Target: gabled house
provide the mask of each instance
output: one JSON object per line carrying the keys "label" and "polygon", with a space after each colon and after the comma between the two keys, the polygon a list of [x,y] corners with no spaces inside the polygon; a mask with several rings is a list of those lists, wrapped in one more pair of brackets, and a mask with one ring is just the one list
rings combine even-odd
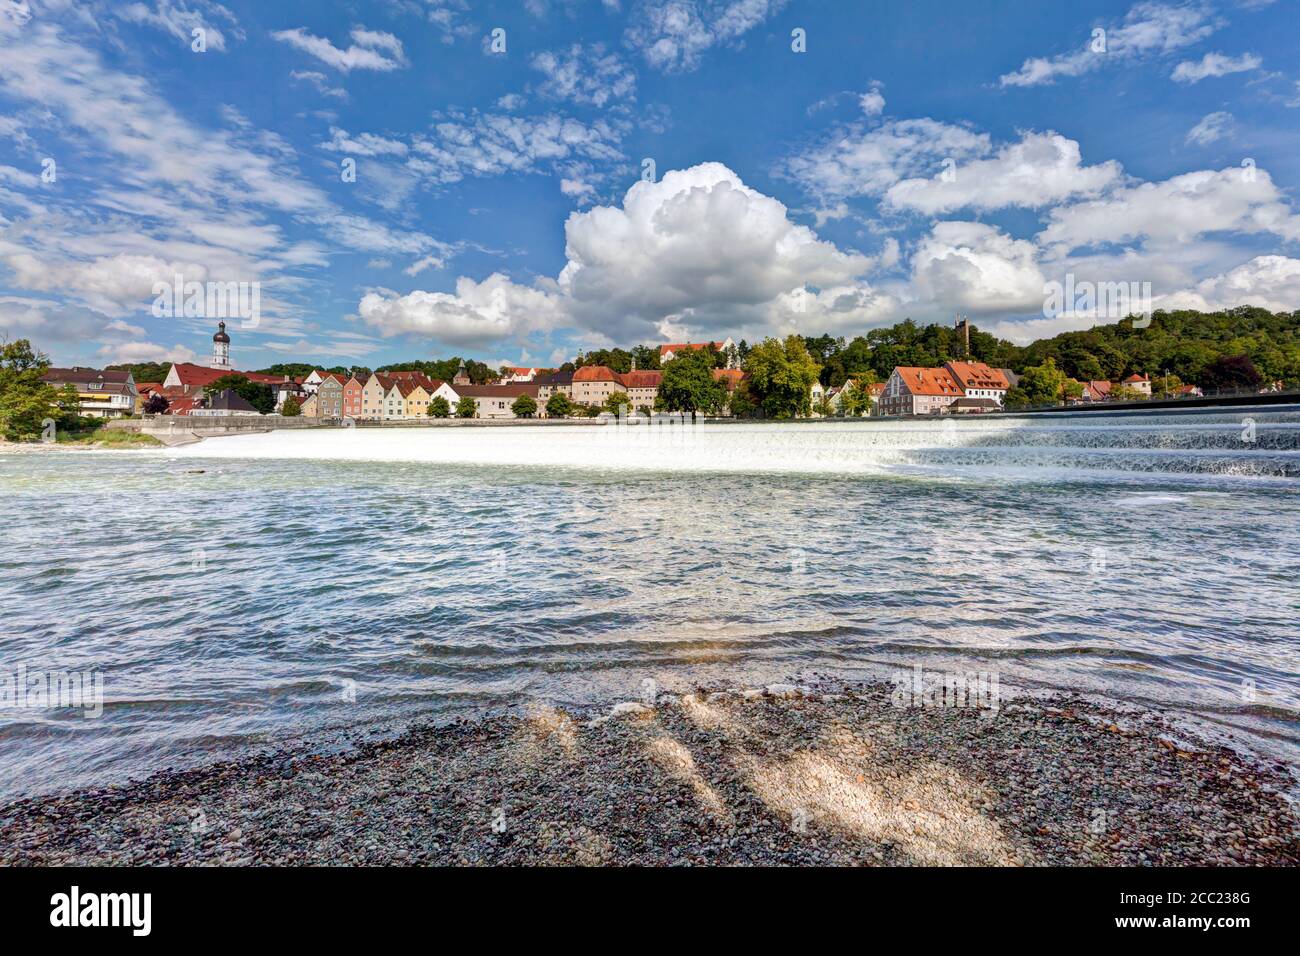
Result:
{"label": "gabled house", "polygon": [[963,387],[946,368],[896,367],[885,384],[880,403],[881,415],[925,415],[940,414],[957,399],[965,397]]}
{"label": "gabled house", "polygon": [[1123,380],[1122,384],[1126,387],[1133,389],[1143,394],[1149,398],[1152,393],[1152,384],[1149,375],[1134,373]]}
{"label": "gabled house", "polygon": [[503,375],[500,384],[510,384],[534,381],[543,370],[537,368],[523,367],[506,367],[502,369]]}
{"label": "gabled house", "polygon": [[575,403],[591,406],[603,405],[608,398],[616,392],[625,391],[625,388],[614,371],[606,366],[583,366],[574,371],[572,381],[572,399]]}
{"label": "gabled house", "polygon": [[343,417],[355,420],[362,417],[362,399],[365,383],[357,379],[356,375],[351,375],[343,385]]}
{"label": "gabled house", "polygon": [[66,368],[50,368],[42,375],[42,381],[58,389],[71,384],[78,392],[79,415],[98,418],[117,418],[135,414],[139,392],[129,370],[95,369],[79,367]]}
{"label": "gabled house", "polygon": [[326,419],[341,419],[343,415],[343,395],[345,379],[341,374],[323,371],[315,393],[318,399],[318,417]]}
{"label": "gabled house", "polygon": [[385,397],[392,384],[392,380],[385,374],[371,373],[362,390],[362,410],[358,417],[370,420],[378,420],[384,418]]}
{"label": "gabled house", "polygon": [[[653,411],[662,379],[662,372],[655,370],[634,370],[617,375],[617,379],[621,382],[634,410],[646,410]],[[717,377],[716,372],[722,370],[715,370],[715,380]]]}
{"label": "gabled house", "polygon": [[385,376],[386,386],[383,394],[381,419],[386,420],[399,420],[406,417],[406,401],[402,389],[404,381]]}
{"label": "gabled house", "polygon": [[262,414],[245,399],[232,389],[225,389],[210,396],[205,407],[192,409],[189,414],[196,417],[228,416],[226,415],[253,417]]}
{"label": "gabled house", "polygon": [[1078,401],[1084,403],[1105,401],[1109,399],[1112,386],[1108,380],[1089,380],[1082,383],[1082,391]]}
{"label": "gabled house", "polygon": [[1010,383],[1000,370],[994,369],[982,362],[947,362],[944,367],[962,388],[966,399],[992,399],[999,407],[1003,404],[1006,394],[1010,387]]}
{"label": "gabled house", "polygon": [[545,406],[554,394],[563,394],[571,400],[573,396],[573,372],[554,371],[538,377],[534,381],[538,386],[539,415],[545,415]]}

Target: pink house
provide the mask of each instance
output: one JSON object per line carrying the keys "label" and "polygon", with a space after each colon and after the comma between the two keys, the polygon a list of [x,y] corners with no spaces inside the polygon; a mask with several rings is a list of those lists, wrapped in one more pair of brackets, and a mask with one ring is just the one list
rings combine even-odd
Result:
{"label": "pink house", "polygon": [[343,416],[354,419],[360,418],[362,410],[362,396],[365,383],[358,380],[355,376],[351,376],[343,385]]}

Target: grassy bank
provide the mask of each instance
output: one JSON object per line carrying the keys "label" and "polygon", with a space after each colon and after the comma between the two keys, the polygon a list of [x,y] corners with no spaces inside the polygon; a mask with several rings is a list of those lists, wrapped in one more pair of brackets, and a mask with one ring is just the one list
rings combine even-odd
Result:
{"label": "grassy bank", "polygon": [[59,431],[56,436],[56,443],[60,445],[112,448],[161,447],[163,443],[151,436],[130,431],[101,427],[89,430],[72,432]]}

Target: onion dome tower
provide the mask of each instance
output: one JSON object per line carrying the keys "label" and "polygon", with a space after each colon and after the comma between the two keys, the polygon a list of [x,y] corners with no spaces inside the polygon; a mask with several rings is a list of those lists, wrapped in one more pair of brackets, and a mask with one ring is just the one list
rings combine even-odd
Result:
{"label": "onion dome tower", "polygon": [[220,321],[217,333],[213,337],[213,354],[210,368],[226,371],[231,369],[229,353],[230,347],[230,338],[226,331],[225,321]]}

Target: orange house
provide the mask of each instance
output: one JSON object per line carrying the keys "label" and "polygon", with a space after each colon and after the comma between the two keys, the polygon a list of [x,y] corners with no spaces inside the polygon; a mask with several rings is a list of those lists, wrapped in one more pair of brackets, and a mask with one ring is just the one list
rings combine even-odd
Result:
{"label": "orange house", "polygon": [[362,396],[365,383],[358,380],[355,376],[351,376],[343,385],[343,416],[355,420],[361,417],[362,407]]}

